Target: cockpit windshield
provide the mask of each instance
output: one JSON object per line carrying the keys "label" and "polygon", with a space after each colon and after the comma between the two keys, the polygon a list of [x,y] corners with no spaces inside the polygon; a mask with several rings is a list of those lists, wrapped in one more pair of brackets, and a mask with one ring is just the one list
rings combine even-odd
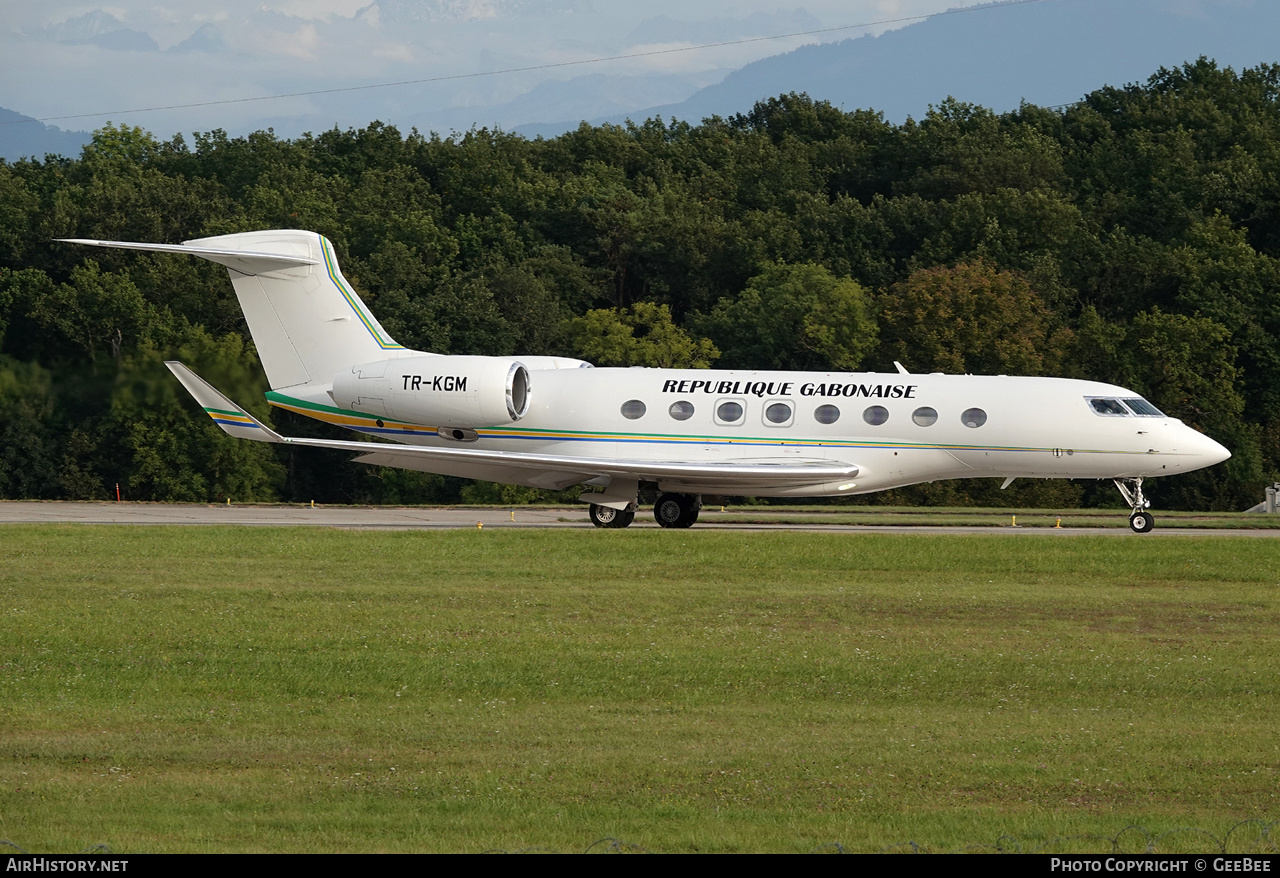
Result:
{"label": "cockpit windshield", "polygon": [[1129,412],[1118,399],[1096,398],[1089,398],[1088,402],[1095,413],[1106,416],[1129,416]]}
{"label": "cockpit windshield", "polygon": [[1148,401],[1142,398],[1127,398],[1121,399],[1097,397],[1086,397],[1087,402],[1096,415],[1112,417],[1129,417],[1133,416],[1148,417],[1164,417],[1163,413]]}
{"label": "cockpit windshield", "polygon": [[1153,417],[1164,417],[1164,413],[1149,402],[1142,398],[1127,398],[1122,401],[1137,415]]}

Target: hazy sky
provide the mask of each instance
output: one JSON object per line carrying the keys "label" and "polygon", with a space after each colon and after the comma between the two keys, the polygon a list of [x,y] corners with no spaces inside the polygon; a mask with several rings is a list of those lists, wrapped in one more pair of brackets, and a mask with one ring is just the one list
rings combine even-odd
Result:
{"label": "hazy sky", "polygon": [[[557,112],[553,109],[510,108],[539,83],[592,75],[597,102],[642,107],[671,102],[753,60],[819,40],[845,39],[884,30],[885,26],[568,67],[362,91],[149,112],[123,111],[467,74],[891,20],[975,5],[974,0],[705,0],[696,4],[677,0],[380,0],[372,7],[368,0],[117,0],[105,3],[0,1],[0,105],[38,119],[89,113],[106,115],[52,121],[63,129],[91,129],[110,121],[139,125],[160,134],[217,128],[233,131],[275,125],[278,132],[364,124],[376,118],[392,119],[403,127],[441,118],[451,124],[519,124],[518,112]],[[588,104],[576,105],[571,94],[562,111],[590,115]],[[203,27],[194,44],[182,45]],[[103,38],[103,30],[126,30]]]}

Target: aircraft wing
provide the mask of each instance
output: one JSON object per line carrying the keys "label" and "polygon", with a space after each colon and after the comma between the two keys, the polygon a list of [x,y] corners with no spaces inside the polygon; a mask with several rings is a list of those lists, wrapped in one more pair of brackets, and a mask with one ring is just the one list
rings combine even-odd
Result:
{"label": "aircraft wing", "polygon": [[178,361],[166,361],[166,365],[218,426],[231,436],[250,440],[360,452],[359,462],[498,481],[508,481],[557,489],[602,477],[654,481],[677,481],[684,485],[746,489],[803,485],[855,478],[860,470],[854,465],[825,459],[784,461],[774,459],[715,461],[670,461],[569,456],[541,453],[286,437],[266,426]]}
{"label": "aircraft wing", "polygon": [[850,480],[858,475],[858,466],[824,460],[775,463],[768,461],[692,462],[615,458],[577,457],[520,452],[313,440],[294,440],[302,444],[363,451],[354,461],[556,490],[600,479],[676,483],[688,490],[725,493],[731,490],[740,492]]}

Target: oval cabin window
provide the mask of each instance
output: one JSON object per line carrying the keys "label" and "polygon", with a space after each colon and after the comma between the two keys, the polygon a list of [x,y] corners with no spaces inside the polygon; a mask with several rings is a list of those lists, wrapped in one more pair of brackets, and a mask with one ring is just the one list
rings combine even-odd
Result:
{"label": "oval cabin window", "polygon": [[768,406],[765,411],[765,417],[770,423],[777,424],[784,424],[792,418],[792,411],[790,406],[784,403],[775,403]]}
{"label": "oval cabin window", "polygon": [[694,407],[692,403],[687,401],[678,401],[671,404],[669,411],[670,416],[674,419],[680,421],[688,420],[694,413]]}
{"label": "oval cabin window", "polygon": [[736,422],[742,419],[744,412],[742,405],[736,402],[729,401],[720,404],[716,413],[718,419],[722,421],[731,423]]}
{"label": "oval cabin window", "polygon": [[938,413],[933,407],[920,407],[913,412],[912,417],[913,422],[918,425],[924,427],[933,425],[938,420]]}
{"label": "oval cabin window", "polygon": [[878,426],[887,422],[889,415],[888,410],[882,406],[871,406],[866,409],[863,414],[864,421],[868,424],[874,426]]}

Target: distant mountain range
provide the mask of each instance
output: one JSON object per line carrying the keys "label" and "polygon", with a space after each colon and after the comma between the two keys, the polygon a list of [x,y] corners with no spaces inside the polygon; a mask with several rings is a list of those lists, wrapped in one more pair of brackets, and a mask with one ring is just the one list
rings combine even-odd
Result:
{"label": "distant mountain range", "polygon": [[[1234,69],[1280,61],[1280,4],[1266,0],[1043,0],[1019,5],[959,10],[879,35],[807,46],[735,69],[626,74],[596,71],[567,79],[547,79],[548,74],[442,82],[407,91],[381,90],[335,94],[307,116],[290,115],[263,103],[258,117],[244,126],[224,125],[233,135],[270,126],[282,137],[381,120],[406,130],[449,132],[479,126],[497,127],[531,136],[555,136],[581,124],[673,117],[691,121],[749,111],[756,101],[796,90],[848,110],[871,107],[893,122],[919,117],[949,96],[1000,111],[1015,109],[1022,100],[1048,107],[1071,103],[1098,87],[1144,81],[1155,72],[1206,56]],[[313,25],[328,44],[350,43],[351,54],[367,49],[368,33],[398,33],[412,46],[441,21],[494,20],[494,49],[473,60],[475,71],[527,66],[532,60],[516,53],[521,27],[565,28],[565,42],[581,41],[589,25],[587,0],[376,0],[352,16]],[[155,59],[183,57],[181,64],[206,73],[233,55],[237,64],[255,63],[233,45],[236,32],[208,23],[162,50],[152,36],[101,10],[25,33],[24,39]],[[814,29],[824,24],[800,8],[791,12],[689,22],[654,15],[612,44],[590,44],[599,55],[667,44],[709,42]],[[0,110],[0,158],[77,153],[91,135],[43,125],[10,110]],[[286,31],[304,20],[263,10],[252,26]],[[296,78],[273,86],[278,92],[328,87]],[[153,129],[159,138],[168,139],[175,131]]]}
{"label": "distant mountain range", "polygon": [[[26,35],[33,39],[70,45],[89,45],[116,51],[151,52],[161,51],[157,42],[149,33],[130,28],[112,14],[101,10],[96,10],[56,24],[33,29]],[[204,24],[189,37],[164,51],[172,53],[187,53],[195,51],[213,53],[226,51],[227,47],[219,30],[214,24]]]}
{"label": "distant mountain range", "polygon": [[[748,111],[759,99],[800,91],[848,110],[868,108],[882,112],[893,123],[922,117],[930,106],[950,97],[1003,112],[1017,108],[1022,101],[1049,107],[1072,103],[1098,87],[1143,82],[1161,67],[1175,67],[1203,56],[1235,69],[1280,61],[1280,4],[1261,0],[1047,0],[1043,2],[965,14],[944,14],[880,35],[809,46],[754,62],[679,102],[589,119],[593,123],[673,117],[690,121]],[[581,120],[568,119],[556,124],[521,123],[515,130],[528,135],[553,136],[577,126]]]}
{"label": "distant mountain range", "polygon": [[43,158],[48,155],[78,156],[83,148],[91,139],[91,133],[86,131],[64,131],[57,127],[41,123],[32,118],[5,108],[0,108],[0,157],[9,161],[15,161],[23,157]]}
{"label": "distant mountain range", "polygon": [[95,45],[103,48],[125,51],[159,51],[159,46],[148,33],[129,28],[112,14],[101,10],[94,10],[66,21],[31,30],[29,36],[36,39],[73,45]]}

